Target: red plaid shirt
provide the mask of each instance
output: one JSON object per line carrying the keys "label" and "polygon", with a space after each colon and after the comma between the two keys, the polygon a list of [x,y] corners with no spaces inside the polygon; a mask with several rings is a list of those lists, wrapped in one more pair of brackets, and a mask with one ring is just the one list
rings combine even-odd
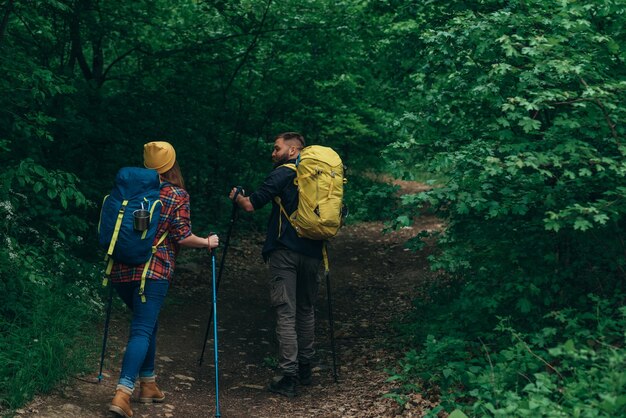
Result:
{"label": "red plaid shirt", "polygon": [[[152,245],[156,245],[164,233],[168,230],[168,235],[149,261],[150,264],[145,279],[162,280],[171,280],[174,270],[176,256],[179,250],[178,242],[191,235],[190,208],[188,193],[184,189],[167,183],[160,189],[160,200],[162,204],[159,223],[155,239]],[[111,273],[111,281],[118,283],[123,282],[140,281],[145,264],[134,266],[118,263],[114,263]]]}

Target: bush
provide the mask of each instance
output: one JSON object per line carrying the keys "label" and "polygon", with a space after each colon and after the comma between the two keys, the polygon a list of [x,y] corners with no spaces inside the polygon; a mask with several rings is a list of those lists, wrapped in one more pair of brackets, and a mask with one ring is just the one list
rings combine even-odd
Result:
{"label": "bush", "polygon": [[[417,65],[409,78],[416,88],[406,100],[408,110],[399,121],[399,142],[389,153],[410,168],[425,159],[428,170],[445,178],[446,183],[425,193],[403,197],[405,219],[411,219],[424,205],[445,219],[446,227],[438,242],[439,251],[431,260],[433,268],[447,271],[450,288],[434,293],[432,301],[420,302],[420,321],[407,325],[415,351],[401,363],[402,379],[414,379],[429,387],[440,388],[444,409],[464,403],[478,416],[623,416],[623,375],[613,367],[623,368],[623,318],[617,309],[623,304],[626,218],[624,147],[626,108],[625,70],[622,62],[626,5],[612,1],[551,3],[542,1],[508,2],[489,0],[480,2],[425,2],[395,16],[397,42],[412,43]],[[601,313],[595,314],[588,308],[593,302]]]}
{"label": "bush", "polygon": [[345,196],[344,200],[349,210],[349,215],[346,222],[353,223],[364,221],[375,221],[387,219],[393,214],[399,204],[399,199],[397,194],[399,187],[394,185],[376,181],[364,176],[354,175],[356,176],[348,176],[348,182],[345,187]]}
{"label": "bush", "polygon": [[544,328],[529,334],[520,333],[508,325],[509,321],[502,319],[496,330],[498,337],[489,340],[454,337],[436,326],[423,326],[429,334],[420,350],[409,350],[390,379],[400,382],[405,391],[422,390],[439,392],[442,404],[433,413],[443,410],[462,409],[471,416],[516,417],[613,417],[626,415],[626,341],[623,331],[626,326],[626,308],[612,300],[603,299],[591,294],[586,300],[592,308],[588,310],[572,310],[556,311],[546,315]]}
{"label": "bush", "polygon": [[103,310],[97,291],[99,266],[76,256],[85,252],[85,232],[89,229],[82,213],[87,203],[77,187],[77,180],[73,175],[61,172],[51,172],[27,159],[17,167],[7,169],[0,179],[11,187],[4,201],[0,202],[0,239],[3,244],[0,248],[0,365],[0,408],[16,408],[29,400],[35,393],[50,391],[55,384],[84,369],[89,355],[96,350],[92,324],[96,314]]}

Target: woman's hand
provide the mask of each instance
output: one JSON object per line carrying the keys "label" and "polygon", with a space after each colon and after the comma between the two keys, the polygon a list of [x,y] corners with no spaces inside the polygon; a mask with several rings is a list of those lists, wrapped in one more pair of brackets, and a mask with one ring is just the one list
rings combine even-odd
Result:
{"label": "woman's hand", "polygon": [[219,238],[217,234],[213,234],[208,237],[207,236],[208,246],[208,250],[210,251],[213,249],[218,247],[219,245]]}

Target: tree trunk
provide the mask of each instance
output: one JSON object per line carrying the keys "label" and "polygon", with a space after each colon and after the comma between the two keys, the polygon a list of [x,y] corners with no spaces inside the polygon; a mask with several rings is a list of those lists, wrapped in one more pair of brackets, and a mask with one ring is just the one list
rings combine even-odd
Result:
{"label": "tree trunk", "polygon": [[82,4],[77,4],[73,15],[70,20],[69,25],[71,46],[70,59],[70,68],[73,68],[74,62],[78,62],[80,68],[86,80],[90,80],[93,79],[93,74],[87,63],[83,53],[80,32],[80,14]]}
{"label": "tree trunk", "polygon": [[2,20],[0,23],[0,47],[2,46],[2,42],[7,28],[8,27],[9,17],[12,11],[14,0],[9,0],[6,7]]}
{"label": "tree trunk", "polygon": [[104,82],[104,59],[102,45],[102,37],[92,42],[93,55],[92,62],[92,75],[98,87],[101,87]]}

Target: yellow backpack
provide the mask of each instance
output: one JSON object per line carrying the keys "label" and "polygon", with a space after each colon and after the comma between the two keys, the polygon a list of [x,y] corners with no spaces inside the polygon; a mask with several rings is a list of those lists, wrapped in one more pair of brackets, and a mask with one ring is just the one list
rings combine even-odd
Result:
{"label": "yellow backpack", "polygon": [[298,188],[298,208],[291,214],[287,214],[278,196],[275,199],[283,214],[289,221],[300,237],[318,240],[325,240],[335,236],[342,224],[343,191],[346,180],[344,176],[344,166],[338,154],[332,148],[316,145],[303,148],[295,164],[291,163],[282,165],[294,170],[297,174],[294,183]]}

